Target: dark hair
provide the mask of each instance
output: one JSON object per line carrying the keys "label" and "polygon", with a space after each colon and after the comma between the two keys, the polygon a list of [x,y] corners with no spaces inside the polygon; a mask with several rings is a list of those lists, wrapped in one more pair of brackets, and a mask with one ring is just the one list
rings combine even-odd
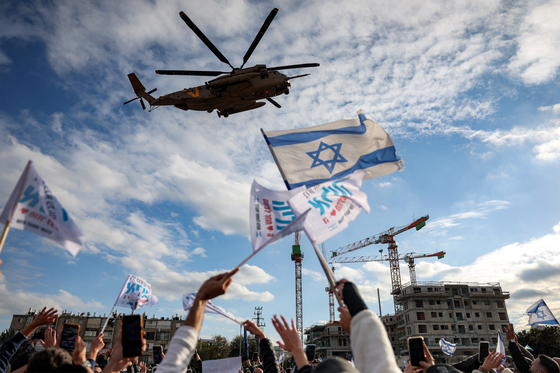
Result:
{"label": "dark hair", "polygon": [[51,373],[88,373],[88,370],[84,367],[80,365],[68,364],[63,364],[52,370]]}
{"label": "dark hair", "polygon": [[553,359],[546,355],[539,355],[538,357],[541,365],[546,369],[548,373],[559,373],[560,371],[559,366]]}
{"label": "dark hair", "polygon": [[16,356],[10,363],[11,367],[11,369],[7,371],[13,371],[18,369],[28,364],[29,360],[33,357],[36,352],[35,350],[31,350]]}
{"label": "dark hair", "polygon": [[72,358],[69,352],[60,348],[52,347],[36,353],[29,361],[26,372],[29,373],[38,373],[49,372],[63,364],[72,364]]}

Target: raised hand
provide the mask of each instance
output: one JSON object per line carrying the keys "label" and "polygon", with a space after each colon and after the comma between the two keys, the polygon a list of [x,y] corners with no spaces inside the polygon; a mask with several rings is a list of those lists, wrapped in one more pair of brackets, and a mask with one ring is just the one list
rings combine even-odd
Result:
{"label": "raised hand", "polygon": [[39,340],[39,341],[44,348],[49,348],[55,346],[56,342],[56,330],[55,330],[50,327],[45,330],[44,335],[44,342],[43,340]]}
{"label": "raised hand", "polygon": [[75,347],[72,356],[73,363],[77,365],[81,365],[85,363],[86,361],[86,347],[85,343],[80,336],[77,336],[75,342]]}
{"label": "raised hand", "polygon": [[21,332],[28,338],[39,326],[46,325],[53,322],[58,316],[57,311],[53,307],[47,311],[45,306],[30,324],[24,328]]}
{"label": "raised hand", "polygon": [[99,351],[102,349],[105,344],[103,341],[103,337],[104,335],[105,334],[101,333],[93,340],[90,349],[89,354],[89,358],[95,360]]}
{"label": "raised hand", "polygon": [[350,334],[351,332],[351,320],[352,318],[350,313],[347,307],[339,307],[338,310],[340,313],[340,323],[343,330]]}
{"label": "raised hand", "polygon": [[275,314],[272,319],[272,323],[282,339],[283,343],[278,341],[279,346],[283,349],[292,353],[298,367],[300,369],[304,366],[310,364],[303,350],[296,327],[292,318],[291,322],[292,326],[290,327],[283,316],[280,316],[282,320],[281,322]]}
{"label": "raised hand", "polygon": [[198,291],[196,298],[200,300],[209,300],[226,293],[227,289],[232,281],[232,276],[239,271],[239,267],[229,272],[227,272],[210,278],[204,282]]}
{"label": "raised hand", "polygon": [[504,355],[495,351],[490,353],[489,354],[485,359],[484,364],[483,362],[482,367],[489,371],[492,369],[500,367],[504,357]]}
{"label": "raised hand", "polygon": [[244,322],[243,323],[244,328],[252,334],[256,336],[260,339],[265,339],[266,337],[264,333],[256,324],[249,320],[248,320]]}
{"label": "raised hand", "polygon": [[146,362],[142,361],[139,362],[139,367],[140,373],[146,373],[148,369]]}

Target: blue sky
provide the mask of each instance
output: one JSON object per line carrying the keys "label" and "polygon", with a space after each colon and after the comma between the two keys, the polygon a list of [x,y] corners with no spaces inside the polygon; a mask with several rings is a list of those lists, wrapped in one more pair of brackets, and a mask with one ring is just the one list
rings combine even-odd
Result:
{"label": "blue sky", "polygon": [[[445,259],[417,261],[418,281],[500,282],[512,298],[506,302],[511,320],[521,329],[526,322],[525,308],[542,297],[560,317],[559,285],[560,200],[557,196],[560,177],[560,30],[558,1],[447,1],[402,2],[398,8],[390,1],[293,1],[273,2],[221,1],[126,1],[7,1],[0,5],[0,204],[2,208],[28,160],[32,159],[38,172],[87,237],[87,243],[76,258],[50,242],[26,232],[11,230],[2,253],[0,329],[8,327],[12,314],[47,305],[75,311],[109,312],[127,274],[137,274],[150,282],[161,303],[145,310],[160,317],[181,314],[181,294],[196,290],[207,277],[234,267],[252,251],[248,237],[248,205],[251,180],[281,191],[283,184],[259,130],[290,129],[356,117],[357,110],[381,124],[391,135],[407,169],[363,184],[373,211],[361,214],[346,230],[325,243],[329,251],[430,214],[426,228],[396,236],[400,253],[447,251]],[[126,75],[134,71],[148,89],[157,87],[156,96],[204,83],[205,77],[156,76],[154,69],[226,69],[177,15],[184,11],[234,65],[240,65],[244,54],[271,8],[281,9],[247,64],[283,65],[318,61],[320,68],[289,71],[289,75],[312,74],[292,82],[291,94],[277,98],[283,109],[271,106],[222,118],[212,114],[163,107],[150,113],[135,102],[125,106],[121,103],[135,97]],[[272,314],[295,315],[294,265],[290,258],[292,238],[285,238],[253,258],[235,278],[228,294],[214,302],[240,319],[253,317],[254,307],[262,305],[269,335],[277,339],[269,321]],[[383,313],[393,312],[388,263],[339,264],[335,272],[356,282],[370,307],[378,311],[376,291],[380,288]],[[329,319],[326,281],[308,242],[304,238],[304,326]],[[220,316],[207,316],[201,335],[222,334],[232,338],[239,326]],[[376,255],[381,247],[371,245],[355,254]],[[401,262],[402,282],[408,282],[408,268]]]}

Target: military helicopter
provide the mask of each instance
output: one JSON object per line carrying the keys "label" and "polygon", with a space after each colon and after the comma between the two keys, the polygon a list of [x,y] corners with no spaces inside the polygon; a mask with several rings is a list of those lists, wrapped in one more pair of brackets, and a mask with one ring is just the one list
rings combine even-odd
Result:
{"label": "military helicopter", "polygon": [[180,16],[201,40],[216,56],[219,60],[232,68],[232,72],[214,71],[170,70],[156,70],[156,74],[167,75],[218,76],[214,80],[207,81],[204,85],[175,92],[156,98],[150,95],[157,89],[153,89],[148,92],[134,73],[128,74],[129,79],[137,97],[124,103],[125,105],[139,98],[142,107],[145,111],[144,99],[150,104],[150,111],[165,105],[172,105],[182,110],[206,111],[210,113],[216,108],[219,117],[227,117],[232,114],[255,109],[264,106],[266,102],[258,101],[265,99],[278,108],[282,107],[271,98],[284,94],[289,94],[290,79],[303,77],[310,74],[299,75],[291,77],[281,73],[277,70],[318,67],[319,63],[310,63],[272,67],[267,67],[259,64],[248,68],[243,68],[279,10],[275,7],[268,16],[243,58],[243,64],[238,68],[233,67],[227,59],[211,42],[183,11],[179,12]]}

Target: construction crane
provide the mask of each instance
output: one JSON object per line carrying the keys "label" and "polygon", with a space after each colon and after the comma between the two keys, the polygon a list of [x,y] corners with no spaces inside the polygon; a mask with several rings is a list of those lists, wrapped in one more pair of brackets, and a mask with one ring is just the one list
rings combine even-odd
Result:
{"label": "construction crane", "polygon": [[372,244],[389,244],[388,249],[388,254],[387,259],[390,264],[391,282],[392,286],[391,293],[394,297],[395,315],[399,314],[402,310],[402,306],[396,297],[400,294],[402,288],[399,263],[399,257],[396,243],[393,237],[415,227],[417,231],[426,225],[426,221],[429,219],[429,215],[426,215],[405,226],[397,227],[393,227],[386,231],[338,249],[337,251],[332,253],[331,263],[334,257],[351,252]]}
{"label": "construction crane", "polygon": [[[329,297],[329,322],[332,323],[335,321],[335,314],[334,297],[334,293],[335,289],[332,289],[330,286],[325,288],[325,291],[328,293]],[[322,253],[325,260],[328,260],[327,254],[326,247],[324,243],[322,243]],[[335,268],[333,266],[331,269],[334,275]]]}
{"label": "construction crane", "polygon": [[[437,256],[440,260],[447,253],[443,251],[439,251],[439,252],[431,254],[420,254],[413,252],[405,254],[401,254],[398,256],[398,260],[402,260],[407,263],[408,263],[410,276],[410,282],[413,286],[417,284],[416,279],[415,263],[415,259],[422,258],[433,257]],[[346,257],[336,257],[332,259],[330,263],[356,263],[361,262],[384,261],[389,261],[388,255],[381,254],[376,256],[368,256]]]}
{"label": "construction crane", "polygon": [[300,241],[300,231],[294,233],[295,237],[295,242],[292,248],[291,260],[295,262],[295,284],[296,306],[296,328],[299,334],[302,345],[303,343],[303,327],[302,292],[302,269],[301,262],[305,255],[301,252]]}

